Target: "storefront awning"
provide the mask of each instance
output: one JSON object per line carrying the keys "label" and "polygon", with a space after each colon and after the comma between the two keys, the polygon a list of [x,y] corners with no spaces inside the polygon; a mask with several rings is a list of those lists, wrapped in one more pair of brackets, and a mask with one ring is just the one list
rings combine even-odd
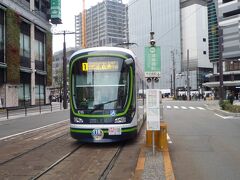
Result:
{"label": "storefront awning", "polygon": [[[240,86],[240,81],[239,80],[237,81],[225,81],[223,82],[223,86],[227,87],[230,86]],[[208,83],[203,83],[202,85],[207,87],[214,88],[215,87],[219,87],[220,85],[220,83],[218,82],[206,82]]]}

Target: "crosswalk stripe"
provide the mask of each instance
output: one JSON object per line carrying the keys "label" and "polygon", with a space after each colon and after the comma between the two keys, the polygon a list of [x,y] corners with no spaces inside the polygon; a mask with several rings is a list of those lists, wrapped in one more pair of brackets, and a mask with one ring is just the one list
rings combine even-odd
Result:
{"label": "crosswalk stripe", "polygon": [[201,110],[205,110],[205,109],[201,107],[196,107]]}
{"label": "crosswalk stripe", "polygon": [[179,109],[179,107],[178,106],[174,106],[173,105],[174,109]]}
{"label": "crosswalk stripe", "polygon": [[186,110],[187,108],[185,106],[181,106],[181,108]]}
{"label": "crosswalk stripe", "polygon": [[188,108],[194,110],[196,108],[192,107],[190,107]]}

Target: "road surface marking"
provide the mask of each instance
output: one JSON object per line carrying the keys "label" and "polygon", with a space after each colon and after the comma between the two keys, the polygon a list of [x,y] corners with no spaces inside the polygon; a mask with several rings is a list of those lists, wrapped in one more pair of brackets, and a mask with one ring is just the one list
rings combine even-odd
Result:
{"label": "road surface marking", "polygon": [[233,118],[233,116],[222,116],[218,114],[215,113],[215,115],[221,118],[226,119]]}
{"label": "road surface marking", "polygon": [[185,106],[181,106],[182,109],[186,110],[187,108]]}
{"label": "road surface marking", "polygon": [[179,109],[179,107],[178,106],[174,106],[173,105],[174,109]]}
{"label": "road surface marking", "polygon": [[167,106],[166,105],[167,109],[171,109],[171,106]]}
{"label": "road surface marking", "polygon": [[205,110],[205,109],[201,107],[196,107],[201,110]]}
{"label": "road surface marking", "polygon": [[193,107],[189,107],[189,109],[192,109],[193,110],[197,108]]}
{"label": "road surface marking", "polygon": [[37,128],[26,131],[19,133],[15,134],[0,138],[0,141],[3,140],[14,137],[20,135],[35,131],[43,129],[48,127],[53,126],[60,123],[67,121],[69,121],[69,119],[61,121],[55,123],[44,126]]}
{"label": "road surface marking", "polygon": [[173,143],[170,138],[167,132],[167,139],[169,144],[172,144]]}

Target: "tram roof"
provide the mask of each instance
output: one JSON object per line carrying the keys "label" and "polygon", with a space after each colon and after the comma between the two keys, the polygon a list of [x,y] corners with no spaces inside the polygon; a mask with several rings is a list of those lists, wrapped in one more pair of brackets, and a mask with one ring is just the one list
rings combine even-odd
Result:
{"label": "tram roof", "polygon": [[71,59],[75,56],[79,54],[90,52],[97,51],[114,51],[124,53],[131,55],[135,60],[136,56],[131,50],[125,48],[115,47],[94,47],[92,48],[88,48],[79,50],[72,54],[73,55],[69,58]]}

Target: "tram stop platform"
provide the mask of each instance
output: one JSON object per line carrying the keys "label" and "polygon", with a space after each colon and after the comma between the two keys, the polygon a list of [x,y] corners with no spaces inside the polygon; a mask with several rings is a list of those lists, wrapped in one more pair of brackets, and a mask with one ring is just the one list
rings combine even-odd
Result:
{"label": "tram stop platform", "polygon": [[160,131],[155,131],[154,133],[154,137],[155,147],[153,152],[152,139],[152,131],[146,131],[146,142],[141,148],[137,164],[135,171],[135,174],[134,179],[139,180],[175,180],[175,178],[173,170],[169,152],[168,148],[167,131],[167,124],[165,123],[161,123],[161,126]]}

